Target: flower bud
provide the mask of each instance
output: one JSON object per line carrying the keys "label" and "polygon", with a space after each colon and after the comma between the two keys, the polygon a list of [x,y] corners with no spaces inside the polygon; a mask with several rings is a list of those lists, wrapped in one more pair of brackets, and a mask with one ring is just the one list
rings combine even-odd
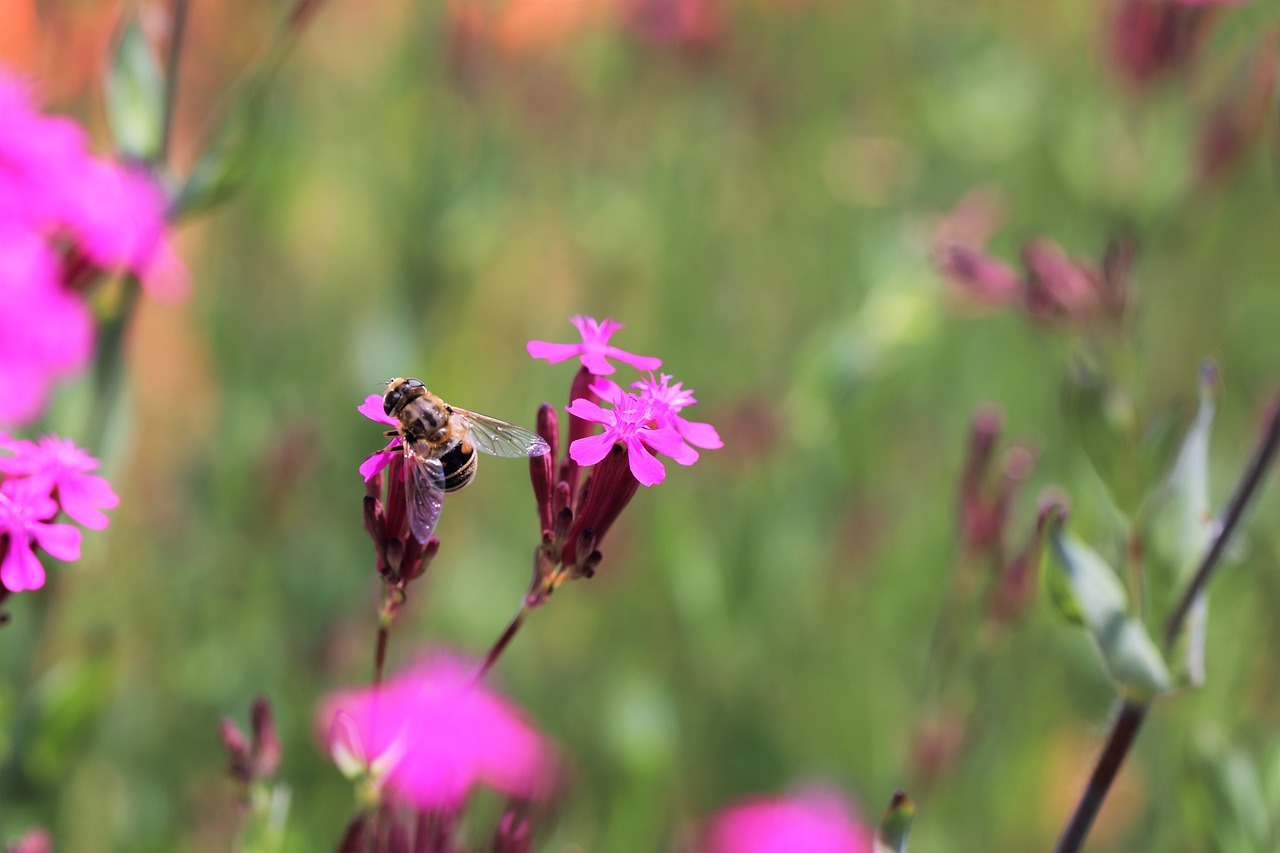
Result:
{"label": "flower bud", "polygon": [[276,773],[281,759],[282,747],[274,722],[269,702],[265,697],[258,697],[252,705],[251,720],[253,735],[253,772],[256,779],[272,778]]}

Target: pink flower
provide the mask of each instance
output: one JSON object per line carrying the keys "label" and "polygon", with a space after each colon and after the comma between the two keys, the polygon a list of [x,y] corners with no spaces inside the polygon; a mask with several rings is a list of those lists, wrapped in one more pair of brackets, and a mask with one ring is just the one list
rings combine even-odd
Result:
{"label": "pink flower", "polygon": [[591,466],[603,460],[615,443],[621,443],[626,447],[631,474],[644,486],[656,485],[665,478],[665,467],[649,451],[649,447],[683,465],[691,465],[699,456],[674,429],[649,426],[655,415],[652,404],[635,395],[624,393],[615,401],[613,410],[606,410],[584,398],[575,399],[566,409],[570,414],[588,421],[605,425],[606,429],[602,434],[576,440],[570,444],[569,455],[578,465]]}
{"label": "pink flower", "polygon": [[473,788],[482,785],[521,799],[541,799],[551,792],[554,769],[554,755],[546,739],[525,720],[519,711],[475,681],[473,668],[454,658],[436,655],[380,687],[351,690],[330,695],[322,703],[318,721],[333,760],[349,775],[361,775],[394,797],[425,810],[458,808]]}
{"label": "pink flower", "polygon": [[103,529],[109,525],[108,517],[100,510],[114,508],[120,500],[104,477],[87,473],[98,468],[99,461],[69,440],[51,435],[40,438],[37,442],[0,440],[0,448],[15,452],[15,456],[0,456],[0,472],[28,479],[33,489],[47,496],[57,493],[57,501],[69,517],[90,529]]}
{"label": "pink flower", "polygon": [[[43,116],[31,107],[27,86],[0,68],[0,423],[22,423],[39,415],[52,381],[82,368],[91,356],[93,327],[91,313],[70,286],[84,283],[66,270],[86,271],[128,269],[153,293],[174,296],[186,287],[186,271],[166,240],[164,216],[166,200],[159,187],[141,171],[89,155],[83,131],[69,119]],[[80,263],[64,264],[65,257]]]}
{"label": "pink flower", "polygon": [[683,409],[697,402],[691,389],[684,389],[679,381],[671,385],[672,376],[663,373],[656,380],[651,372],[648,377],[632,383],[631,387],[641,390],[640,396],[652,404],[654,420],[660,427],[673,429],[690,444],[706,449],[717,449],[723,447],[723,443],[714,427],[707,423],[689,421],[677,414]]}
{"label": "pink flower", "polygon": [[57,513],[57,503],[40,489],[39,485],[27,479],[10,479],[0,484],[0,534],[7,535],[7,548],[0,562],[0,584],[11,593],[39,589],[45,584],[45,572],[32,547],[33,543],[58,559],[69,561],[80,558],[81,531],[71,525],[48,522]]}
{"label": "pink flower", "polygon": [[68,235],[101,268],[129,268],[149,290],[159,295],[179,295],[186,287],[186,273],[167,242],[164,218],[166,201],[159,187],[144,173],[109,160],[101,160],[88,153],[83,132],[70,119],[42,116],[31,107],[27,87],[19,80],[0,69],[0,222],[16,223],[52,238]]}
{"label": "pink flower", "polygon": [[708,835],[708,853],[791,853],[798,850],[807,853],[873,853],[873,833],[850,818],[838,795],[827,792],[818,792],[804,798],[755,798],[744,801],[721,812],[713,819]]}
{"label": "pink flower", "polygon": [[583,315],[574,315],[570,321],[579,331],[583,339],[581,344],[561,344],[538,341],[528,341],[527,352],[532,358],[543,358],[552,363],[557,363],[575,356],[580,356],[581,365],[594,375],[602,376],[612,374],[616,369],[607,359],[612,358],[642,370],[654,370],[661,366],[661,360],[653,357],[637,356],[607,344],[611,335],[624,326],[609,318],[599,321]]}
{"label": "pink flower", "polygon": [[49,385],[57,378],[79,370],[86,364],[92,352],[93,320],[83,301],[59,286],[57,257],[39,234],[4,219],[4,163],[0,157],[0,423],[24,423],[37,416],[44,407]]}
{"label": "pink flower", "polygon": [[[359,470],[366,483],[387,466],[391,459],[402,445],[401,438],[395,438],[382,450],[374,453],[361,464]],[[399,426],[398,420],[385,414],[382,395],[370,394],[361,405],[357,407],[357,411],[373,421],[394,426]]]}

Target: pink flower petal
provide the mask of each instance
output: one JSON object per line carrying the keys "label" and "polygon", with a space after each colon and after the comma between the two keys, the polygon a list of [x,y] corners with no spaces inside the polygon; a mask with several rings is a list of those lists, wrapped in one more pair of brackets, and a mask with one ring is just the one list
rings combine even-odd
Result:
{"label": "pink flower petal", "polygon": [[640,370],[654,370],[660,367],[662,363],[660,358],[636,355],[611,346],[604,351],[607,356],[635,367]]}
{"label": "pink flower petal", "polygon": [[596,464],[606,457],[615,443],[614,437],[607,433],[576,440],[570,444],[569,454],[573,461],[582,466],[588,466]]}
{"label": "pink flower petal", "polygon": [[370,394],[361,405],[357,407],[357,411],[366,417],[377,422],[394,426],[399,426],[399,420],[385,413],[384,396],[375,394]]}
{"label": "pink flower petal", "polygon": [[674,427],[689,444],[706,449],[717,449],[723,447],[723,443],[714,427],[708,423],[692,422],[679,417],[674,417]]}
{"label": "pink flower petal", "polygon": [[359,471],[366,483],[390,463],[396,449],[401,446],[401,439],[396,438],[389,443],[386,448],[371,455],[359,466]]}
{"label": "pink flower petal", "polygon": [[26,538],[11,535],[6,553],[0,564],[0,584],[13,593],[39,589],[44,585],[46,577],[43,567],[39,562]]}
{"label": "pink flower petal", "polygon": [[616,382],[608,379],[601,378],[594,381],[589,387],[590,391],[606,402],[616,406],[620,401],[625,392]]}
{"label": "pink flower petal", "polygon": [[616,424],[616,415],[612,412],[605,410],[595,403],[585,398],[576,398],[565,410],[570,414],[585,420],[610,426]]}
{"label": "pink flower petal", "polygon": [[587,350],[582,355],[580,360],[582,365],[590,373],[596,376],[602,376],[609,375],[615,372],[616,368],[608,362],[603,353],[593,350]]}
{"label": "pink flower petal", "polygon": [[90,529],[105,529],[109,523],[109,519],[98,507],[108,509],[116,507],[120,500],[106,479],[96,475],[80,474],[74,476],[64,477],[58,481],[58,496],[62,509],[69,517]]}
{"label": "pink flower petal", "polygon": [[71,561],[78,560],[81,555],[81,531],[71,524],[35,524],[31,529],[33,537],[39,546],[55,558],[65,561]]}
{"label": "pink flower petal", "polygon": [[582,353],[583,348],[581,344],[561,344],[534,340],[527,343],[526,348],[528,354],[532,357],[538,359],[545,359],[552,363],[559,363]]}
{"label": "pink flower petal", "polygon": [[710,833],[710,853],[790,853],[795,850],[810,853],[873,853],[872,833],[851,820],[847,815],[839,799],[823,793],[810,799],[752,798],[722,812],[714,820]]}
{"label": "pink flower petal", "polygon": [[665,467],[644,446],[639,438],[635,435],[626,438],[629,466],[633,475],[639,483],[647,487],[660,483],[665,477]]}

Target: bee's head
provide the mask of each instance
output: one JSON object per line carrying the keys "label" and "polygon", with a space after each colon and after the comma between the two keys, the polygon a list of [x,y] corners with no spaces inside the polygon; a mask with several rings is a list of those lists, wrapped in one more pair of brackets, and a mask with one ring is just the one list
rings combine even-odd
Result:
{"label": "bee's head", "polygon": [[391,416],[421,394],[425,389],[423,383],[418,379],[396,377],[387,382],[387,390],[384,395],[384,411],[387,415]]}

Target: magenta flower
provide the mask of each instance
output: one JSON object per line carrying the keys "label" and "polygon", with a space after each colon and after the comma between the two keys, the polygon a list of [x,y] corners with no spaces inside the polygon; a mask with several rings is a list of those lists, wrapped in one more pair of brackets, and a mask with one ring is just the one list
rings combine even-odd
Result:
{"label": "magenta flower", "polygon": [[322,702],[318,720],[327,748],[341,770],[349,776],[360,776],[378,792],[385,791],[394,798],[424,810],[457,809],[472,789],[484,785],[512,797],[537,800],[550,795],[554,776],[554,754],[547,740],[523,719],[522,713],[475,681],[473,668],[454,658],[436,655],[380,687],[343,691],[329,696]]}
{"label": "magenta flower", "polygon": [[697,402],[691,389],[684,389],[679,381],[671,385],[672,376],[663,373],[656,380],[651,372],[648,377],[632,383],[632,387],[640,390],[640,396],[652,404],[655,422],[661,427],[673,429],[690,444],[706,449],[717,449],[723,447],[723,443],[714,427],[707,423],[689,421],[679,415],[681,410]]}
{"label": "magenta flower", "polygon": [[25,477],[33,489],[47,496],[57,493],[57,502],[70,518],[91,529],[105,529],[110,521],[101,510],[115,508],[120,500],[104,477],[87,473],[98,468],[99,461],[69,440],[50,435],[40,438],[37,442],[0,440],[0,448],[14,452],[13,456],[0,456],[0,472],[17,477]]}
{"label": "magenta flower", "polygon": [[164,218],[166,199],[158,186],[141,171],[90,155],[82,130],[69,119],[43,116],[31,107],[27,86],[0,68],[0,423],[23,423],[39,414],[52,381],[83,368],[92,353],[93,317],[73,288],[82,287],[92,271],[129,269],[150,292],[174,296],[186,287],[186,273],[167,241]]}
{"label": "magenta flower", "polygon": [[[391,459],[402,445],[401,439],[397,437],[392,440],[384,449],[376,452],[369,457],[361,464],[359,470],[366,483],[387,466]],[[399,426],[398,420],[385,414],[382,395],[372,394],[356,409],[363,415],[376,422],[393,426]]]}
{"label": "magenta flower", "polygon": [[179,295],[186,287],[186,272],[167,242],[164,216],[166,201],[159,187],[143,172],[89,155],[83,131],[70,119],[43,116],[32,108],[26,85],[0,69],[0,222],[13,223],[52,238],[70,237],[72,242],[102,269],[126,268],[135,273],[149,290],[158,295]]}
{"label": "magenta flower", "polygon": [[569,455],[578,465],[589,466],[600,462],[616,443],[622,443],[627,451],[630,470],[637,481],[646,486],[656,485],[665,478],[665,468],[649,450],[651,448],[683,465],[693,464],[698,458],[697,452],[687,445],[675,429],[649,426],[654,418],[653,405],[635,395],[623,393],[611,410],[606,410],[584,398],[575,399],[566,409],[569,413],[586,421],[602,424],[607,428],[603,433],[574,441],[570,444]]}
{"label": "magenta flower", "polygon": [[4,163],[0,158],[0,423],[17,424],[32,420],[44,407],[49,387],[55,379],[81,369],[91,356],[93,341],[93,319],[83,300],[59,287],[57,258],[40,235],[5,219]]}
{"label": "magenta flower", "polygon": [[714,818],[708,833],[708,853],[791,853],[796,850],[811,853],[873,853],[873,833],[850,818],[838,795],[824,791],[802,798],[757,798],[749,799],[722,811]]}
{"label": "magenta flower", "polygon": [[34,552],[33,543],[60,560],[70,561],[80,558],[81,532],[72,525],[48,522],[57,513],[57,503],[40,489],[38,484],[24,478],[7,480],[0,484],[0,535],[7,535],[7,548],[0,562],[0,586],[12,593],[40,589],[45,583],[45,571]]}
{"label": "magenta flower", "polygon": [[582,344],[562,344],[539,341],[528,341],[527,352],[531,357],[547,359],[550,363],[557,363],[579,355],[583,367],[592,374],[600,376],[612,374],[616,369],[607,359],[612,358],[642,370],[654,370],[662,365],[659,358],[635,355],[607,344],[611,334],[624,327],[610,318],[599,321],[583,315],[575,315],[569,319],[582,335]]}

